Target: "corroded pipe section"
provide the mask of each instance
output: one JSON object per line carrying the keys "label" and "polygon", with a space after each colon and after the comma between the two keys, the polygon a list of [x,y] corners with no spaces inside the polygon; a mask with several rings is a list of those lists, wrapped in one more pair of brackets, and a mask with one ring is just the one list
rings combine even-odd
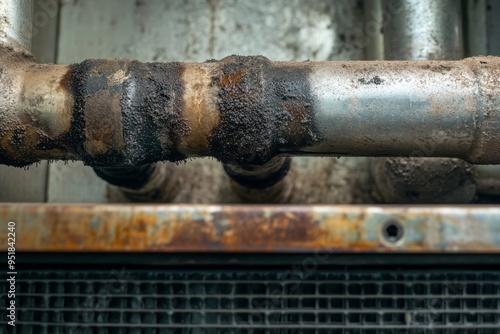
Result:
{"label": "corroded pipe section", "polygon": [[154,173],[156,168],[154,163],[150,164],[144,165],[143,166],[121,167],[98,168],[94,168],[95,173],[101,178],[105,180],[109,183],[113,185],[118,187],[122,187],[132,189],[139,189],[143,187],[147,184],[151,177]]}
{"label": "corroded pipe section", "polygon": [[132,202],[145,202],[149,203],[158,202],[162,203],[171,201],[178,192],[180,187],[173,166],[167,166],[158,162],[140,166],[94,168],[95,173],[101,178],[118,189],[123,197]]}
{"label": "corroded pipe section", "polygon": [[291,162],[291,158],[287,157],[276,157],[262,165],[254,166],[247,165],[245,166],[239,166],[225,165],[224,169],[231,179],[231,184],[232,188],[240,198],[246,202],[255,203],[288,203],[291,197],[292,185],[290,180],[286,177],[290,169]]}
{"label": "corroded pipe section", "polygon": [[228,57],[222,60],[202,63],[144,63],[127,59],[89,60],[74,65],[36,65],[28,54],[4,46],[0,51],[0,163],[18,166],[23,166],[45,159],[79,159],[95,167],[139,166],[162,160],[177,161],[192,157],[211,156],[231,165],[262,165],[278,155],[329,155],[408,156],[423,150],[430,156],[457,157],[476,163],[500,163],[500,59],[493,57],[481,57],[452,62],[272,62],[262,57]]}

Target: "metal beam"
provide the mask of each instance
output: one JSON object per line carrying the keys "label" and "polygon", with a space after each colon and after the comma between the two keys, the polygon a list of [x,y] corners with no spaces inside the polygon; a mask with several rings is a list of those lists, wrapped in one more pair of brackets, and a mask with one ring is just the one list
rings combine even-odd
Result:
{"label": "metal beam", "polygon": [[[14,221],[16,225],[16,249],[20,252],[46,252],[53,251],[76,252],[237,252],[266,253],[281,252],[356,253],[360,252],[407,253],[412,254],[437,252],[446,253],[500,253],[500,208],[479,206],[448,207],[396,206],[392,207],[374,206],[263,206],[257,207],[249,205],[224,206],[206,205],[54,205],[0,205],[0,220],[5,222]],[[0,235],[0,247],[7,250],[7,233]]]}

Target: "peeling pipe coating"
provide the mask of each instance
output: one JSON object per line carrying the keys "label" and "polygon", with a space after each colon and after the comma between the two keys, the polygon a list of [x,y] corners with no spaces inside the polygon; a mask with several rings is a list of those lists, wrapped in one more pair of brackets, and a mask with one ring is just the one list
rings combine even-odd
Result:
{"label": "peeling pipe coating", "polygon": [[75,123],[74,132],[79,134],[79,141],[77,149],[84,163],[96,166],[137,166],[160,160],[181,160],[186,157],[177,149],[182,136],[189,130],[180,113],[183,109],[183,86],[179,79],[183,67],[178,63],[163,64],[159,63],[146,64],[129,60],[87,60],[80,64],[71,65],[73,85],[75,95],[74,116]]}
{"label": "peeling pipe coating", "polygon": [[24,166],[43,159],[78,160],[95,167],[115,167],[140,166],[157,161],[177,161],[193,157],[212,156],[229,165],[262,165],[277,156],[316,155],[411,156],[417,151],[426,156],[457,157],[473,163],[500,163],[500,60],[494,57],[469,58],[462,61],[378,62],[273,62],[261,56],[249,57],[231,56],[219,61],[200,63],[144,63],[128,59],[89,60],[74,65],[38,65],[22,49],[3,46],[0,51],[0,164]]}

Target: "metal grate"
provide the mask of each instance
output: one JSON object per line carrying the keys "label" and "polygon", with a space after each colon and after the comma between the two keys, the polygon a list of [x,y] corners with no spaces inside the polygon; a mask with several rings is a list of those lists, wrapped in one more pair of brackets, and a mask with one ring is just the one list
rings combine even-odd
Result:
{"label": "metal grate", "polygon": [[[298,269],[279,271],[218,270],[210,271],[142,271],[138,270],[82,271],[43,271],[18,273],[16,297],[18,316],[17,325],[12,332],[17,333],[213,333],[371,333],[375,334],[398,333],[500,333],[500,272],[470,271],[311,271]],[[0,333],[6,333],[6,309],[2,307]],[[6,305],[6,285],[2,284],[0,291],[2,305]]]}

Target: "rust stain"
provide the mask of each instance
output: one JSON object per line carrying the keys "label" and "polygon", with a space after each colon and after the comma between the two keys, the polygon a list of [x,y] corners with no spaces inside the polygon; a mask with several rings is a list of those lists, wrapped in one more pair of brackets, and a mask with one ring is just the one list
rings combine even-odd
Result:
{"label": "rust stain", "polygon": [[232,71],[234,72],[224,73],[221,78],[220,83],[221,88],[225,88],[232,89],[236,88],[237,86],[245,76],[247,74],[242,71]]}
{"label": "rust stain", "polygon": [[311,111],[308,104],[300,99],[291,99],[283,102],[283,106],[286,111],[288,111],[291,116],[291,119],[287,126],[289,137],[287,138],[289,143],[294,146],[300,146],[302,139],[307,136],[309,131],[309,127],[304,125],[312,123]]}
{"label": "rust stain", "polygon": [[112,155],[116,152],[121,152],[124,146],[120,102],[120,94],[109,90],[102,90],[87,98],[87,111],[85,114],[85,129],[86,141],[84,144],[85,151],[94,157],[102,155]]}
{"label": "rust stain", "polygon": [[[500,209],[437,207],[432,208],[412,207],[326,206],[175,206],[104,205],[88,206],[26,205],[0,205],[0,218],[4,221],[16,221],[18,233],[27,236],[19,240],[17,247],[18,251],[130,251],[197,252],[422,252],[500,252],[500,246],[494,237],[484,238],[485,235],[500,234]],[[397,245],[382,241],[381,229],[388,219],[397,219],[408,234]],[[6,238],[0,238],[0,247],[6,247]],[[428,224],[437,224],[436,228],[428,230]],[[475,231],[479,226],[482,232]]]}

